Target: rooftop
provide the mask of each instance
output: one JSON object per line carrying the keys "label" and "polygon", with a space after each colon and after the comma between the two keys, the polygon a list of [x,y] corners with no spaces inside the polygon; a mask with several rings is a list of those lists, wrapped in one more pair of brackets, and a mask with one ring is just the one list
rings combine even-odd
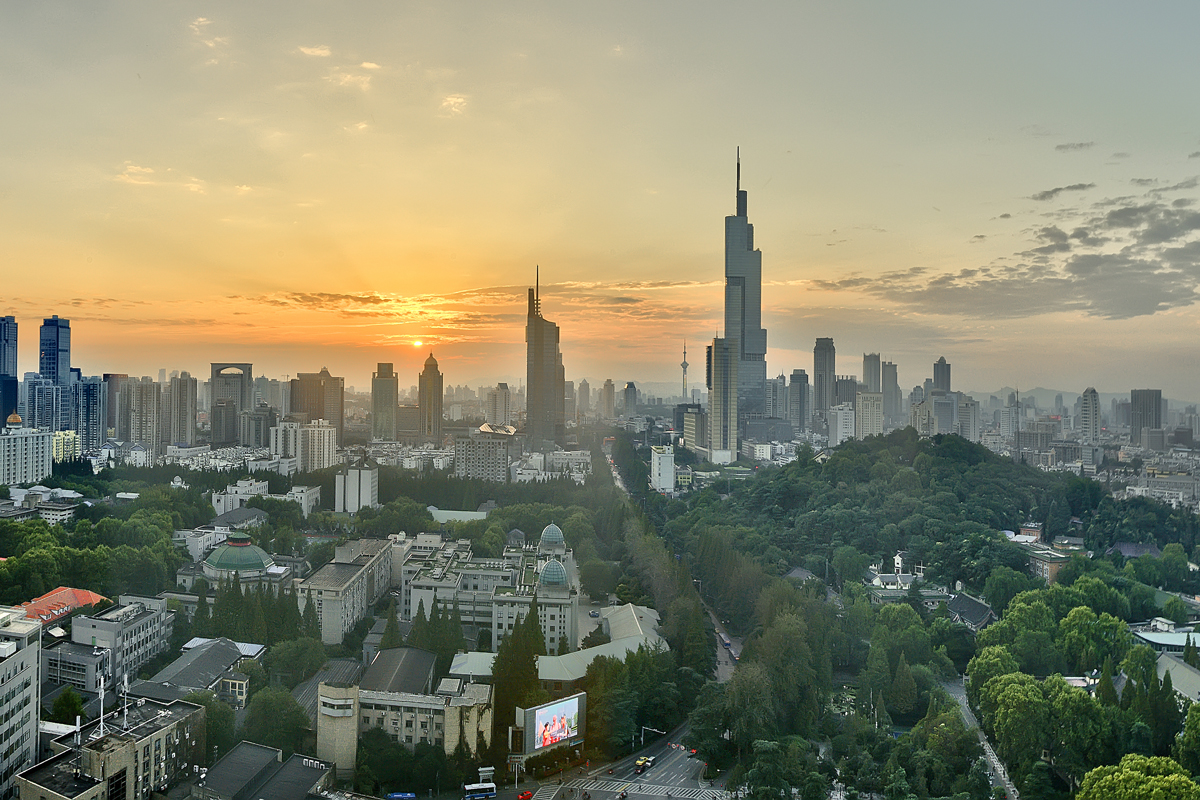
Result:
{"label": "rooftop", "polygon": [[359,572],[361,566],[356,564],[331,562],[326,564],[302,582],[301,591],[314,590],[343,590]]}
{"label": "rooftop", "polygon": [[331,659],[322,666],[313,677],[297,685],[292,691],[292,695],[314,723],[314,731],[318,702],[318,687],[320,683],[347,685],[354,684],[358,679],[362,671],[361,663],[356,659]]}
{"label": "rooftop", "polygon": [[228,639],[222,638],[209,641],[186,652],[151,678],[154,683],[169,684],[180,688],[204,690],[213,686],[222,674],[244,657],[238,644]]}
{"label": "rooftop", "polygon": [[24,771],[20,775],[36,785],[64,797],[71,798],[81,795],[96,786],[100,782],[75,773],[74,764],[78,757],[76,753],[69,750],[63,752]]}
{"label": "rooftop", "polygon": [[359,687],[364,690],[416,694],[426,694],[430,692],[436,657],[434,653],[416,648],[399,647],[379,651],[363,676]]}

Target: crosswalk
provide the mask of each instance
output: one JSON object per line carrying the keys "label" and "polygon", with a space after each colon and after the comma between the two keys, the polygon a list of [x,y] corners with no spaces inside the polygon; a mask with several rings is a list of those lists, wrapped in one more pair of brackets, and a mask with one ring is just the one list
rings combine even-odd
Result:
{"label": "crosswalk", "polygon": [[[728,800],[729,794],[723,790],[680,787],[640,782],[581,779],[576,779],[565,784],[567,788],[575,789],[579,791],[617,793],[624,791],[631,796],[646,796],[665,797],[669,794],[672,799],[679,798],[686,800]],[[535,796],[535,800],[543,799]]]}

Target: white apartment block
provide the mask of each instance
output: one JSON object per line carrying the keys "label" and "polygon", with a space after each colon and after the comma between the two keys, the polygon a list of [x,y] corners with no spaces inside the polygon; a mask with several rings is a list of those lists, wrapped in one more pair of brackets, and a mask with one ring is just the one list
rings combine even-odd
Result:
{"label": "white apartment block", "polygon": [[53,461],[53,433],[21,427],[21,418],[13,413],[7,420],[6,427],[0,431],[0,485],[10,486],[38,482],[51,474]]}
{"label": "white apartment block", "polygon": [[881,392],[861,392],[856,394],[855,403],[855,438],[860,440],[873,435],[883,435],[884,428],[883,396]]}
{"label": "white apartment block", "polygon": [[673,445],[651,446],[650,467],[650,483],[653,490],[660,493],[670,493],[675,491],[675,472],[674,449]]}
{"label": "white apartment block", "polygon": [[26,609],[0,606],[0,798],[14,797],[15,774],[35,764],[38,752],[38,728],[40,697],[39,665],[40,661],[40,621],[26,618]]}
{"label": "white apartment block", "polygon": [[310,601],[316,604],[316,616],[320,625],[322,642],[326,644],[340,644],[347,633],[359,622],[390,587],[392,576],[392,541],[376,539],[357,539],[337,547],[333,560],[308,577],[295,583],[301,613]]}

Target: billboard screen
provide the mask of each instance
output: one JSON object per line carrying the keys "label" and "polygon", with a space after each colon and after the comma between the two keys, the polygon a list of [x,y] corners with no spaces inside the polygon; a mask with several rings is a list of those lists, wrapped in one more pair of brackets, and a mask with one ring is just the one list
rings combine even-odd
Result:
{"label": "billboard screen", "polygon": [[581,693],[525,711],[525,726],[526,754],[561,744],[581,741],[584,733],[586,706],[586,693]]}

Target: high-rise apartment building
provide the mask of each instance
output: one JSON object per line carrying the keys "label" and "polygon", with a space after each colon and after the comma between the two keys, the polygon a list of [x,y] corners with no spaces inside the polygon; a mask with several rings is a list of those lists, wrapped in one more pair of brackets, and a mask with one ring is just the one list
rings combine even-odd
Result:
{"label": "high-rise apartment building", "polygon": [[123,408],[128,409],[127,430],[118,433],[118,438],[129,443],[139,445],[150,454],[151,460],[162,454],[160,429],[161,421],[161,387],[149,377],[127,380],[122,389],[121,401]]}
{"label": "high-rise apartment building", "polygon": [[814,398],[814,411],[819,413],[829,410],[834,404],[836,353],[833,338],[817,338],[814,350],[814,363],[813,376]]}
{"label": "high-rise apartment building", "polygon": [[336,455],[337,449],[337,428],[326,420],[318,419],[299,426],[299,451],[298,455],[300,471],[306,473],[330,467],[337,463]]}
{"label": "high-rise apartment building", "polygon": [[1148,430],[1162,429],[1162,398],[1160,389],[1133,389],[1130,394],[1130,439],[1132,445],[1142,445],[1143,431]]}
{"label": "high-rise apartment building", "polygon": [[240,411],[252,409],[254,396],[252,367],[251,363],[212,363],[209,388],[210,398],[210,410],[211,442],[214,449],[236,445],[239,428],[238,420]]}
{"label": "high-rise apartment building", "polygon": [[788,419],[791,423],[795,434],[808,430],[809,426],[809,410],[808,405],[809,383],[807,373],[802,369],[794,369],[791,374],[788,396]]}
{"label": "high-rise apartment building", "polygon": [[14,412],[7,418],[4,429],[0,429],[0,486],[14,486],[39,482],[51,474],[53,459],[53,432],[24,427],[20,416]]}
{"label": "high-rise apartment building", "polygon": [[763,413],[765,404],[767,332],[761,327],[762,253],[754,247],[753,225],[748,222],[747,193],[740,188],[740,156],[737,163],[736,215],[725,217],[725,323],[724,338],[737,353],[738,397],[739,411],[743,416]]}
{"label": "high-rise apartment building", "polygon": [[54,316],[45,319],[40,329],[39,374],[59,385],[65,385],[70,382],[71,336],[69,320]]}
{"label": "high-rise apartment building", "polygon": [[507,383],[499,383],[496,388],[487,392],[485,403],[485,422],[494,426],[508,426],[512,420],[512,396]]}
{"label": "high-rise apartment building", "polygon": [[600,414],[603,419],[616,419],[615,402],[615,383],[610,379],[606,379],[601,389],[600,398]]}
{"label": "high-rise apartment building", "polygon": [[951,366],[944,357],[940,357],[933,365],[933,388],[948,393],[951,391]]}
{"label": "high-rise apartment building", "polygon": [[0,606],[0,718],[5,721],[1,729],[3,734],[0,764],[0,798],[14,798],[18,796],[15,775],[36,764],[39,750],[40,688],[40,620],[26,618],[26,608]]}
{"label": "high-rise apartment building", "polygon": [[107,392],[106,415],[106,426],[109,430],[111,435],[115,436],[118,426],[118,419],[120,412],[119,394],[122,382],[128,379],[129,375],[118,373],[103,373],[103,379]]}
{"label": "high-rise apartment building", "polygon": [[326,366],[318,373],[298,373],[297,378],[290,380],[290,401],[292,414],[306,414],[309,420],[325,420],[335,428],[337,445],[341,447],[344,440],[344,378],[332,376]]}
{"label": "high-rise apartment building", "polygon": [[715,337],[706,350],[706,384],[709,391],[709,428],[710,460],[714,463],[727,463],[735,459],[738,453],[738,371],[740,364],[737,342]]}
{"label": "high-rise apartment building", "polygon": [[898,383],[898,375],[896,363],[884,361],[881,365],[881,391],[884,397],[884,407],[885,421],[893,425],[900,423],[904,416],[902,405],[903,396]]}
{"label": "high-rise apartment building", "polygon": [[589,382],[584,378],[578,384],[576,395],[576,409],[577,413],[580,418],[587,416],[590,412],[591,408],[591,391]]}
{"label": "high-rise apartment building", "polygon": [[781,373],[777,378],[767,379],[765,387],[765,404],[763,414],[765,418],[786,419],[788,414],[788,390],[787,377]]}
{"label": "high-rise apartment building", "polygon": [[624,414],[627,419],[633,416],[636,412],[637,400],[637,390],[634,382],[627,382],[623,391],[623,400]]}
{"label": "high-rise apartment building", "polygon": [[169,417],[165,426],[168,432],[168,439],[171,444],[189,447],[196,445],[196,427],[198,382],[185,371],[171,378],[168,385],[169,405]]}
{"label": "high-rise apartment building", "polygon": [[1080,429],[1082,440],[1085,444],[1094,444],[1099,441],[1101,425],[1100,402],[1097,390],[1093,387],[1088,387],[1081,396],[1080,409]]}
{"label": "high-rise apartment building", "polygon": [[107,386],[101,377],[91,376],[74,382],[70,385],[72,422],[70,428],[77,432],[81,451],[86,453],[98,450],[104,443],[107,437],[107,409],[108,393]]}
{"label": "high-rise apartment building", "polygon": [[879,353],[863,354],[863,381],[867,392],[882,392],[881,362]]}
{"label": "high-rise apartment building", "polygon": [[854,402],[855,438],[860,440],[870,436],[882,435],[884,430],[883,397],[882,393],[868,391],[857,394]]}
{"label": "high-rise apartment building", "polygon": [[70,387],[66,384],[57,384],[50,378],[38,374],[28,373],[24,389],[26,394],[24,421],[27,426],[46,431],[69,430],[71,421],[70,406]]}
{"label": "high-rise apartment building", "polygon": [[399,403],[399,390],[398,377],[394,371],[392,363],[381,362],[377,364],[377,369],[372,378],[372,439],[395,442],[397,434],[397,411]]}
{"label": "high-rise apartment building", "polygon": [[573,421],[577,420],[575,385],[573,381],[564,381],[563,388],[564,386],[563,411],[565,421]]}
{"label": "high-rise apartment building", "polygon": [[422,419],[420,435],[424,438],[436,442],[440,442],[443,416],[443,377],[438,368],[438,363],[431,352],[419,376],[418,399]]}
{"label": "high-rise apartment building", "polygon": [[529,288],[526,332],[527,356],[526,436],[528,448],[533,451],[549,450],[564,438],[563,402],[564,392],[563,386],[564,378],[560,347],[560,327],[541,316],[540,292],[536,288]]}
{"label": "high-rise apartment building", "polygon": [[13,316],[0,316],[0,376],[17,377],[18,324]]}

